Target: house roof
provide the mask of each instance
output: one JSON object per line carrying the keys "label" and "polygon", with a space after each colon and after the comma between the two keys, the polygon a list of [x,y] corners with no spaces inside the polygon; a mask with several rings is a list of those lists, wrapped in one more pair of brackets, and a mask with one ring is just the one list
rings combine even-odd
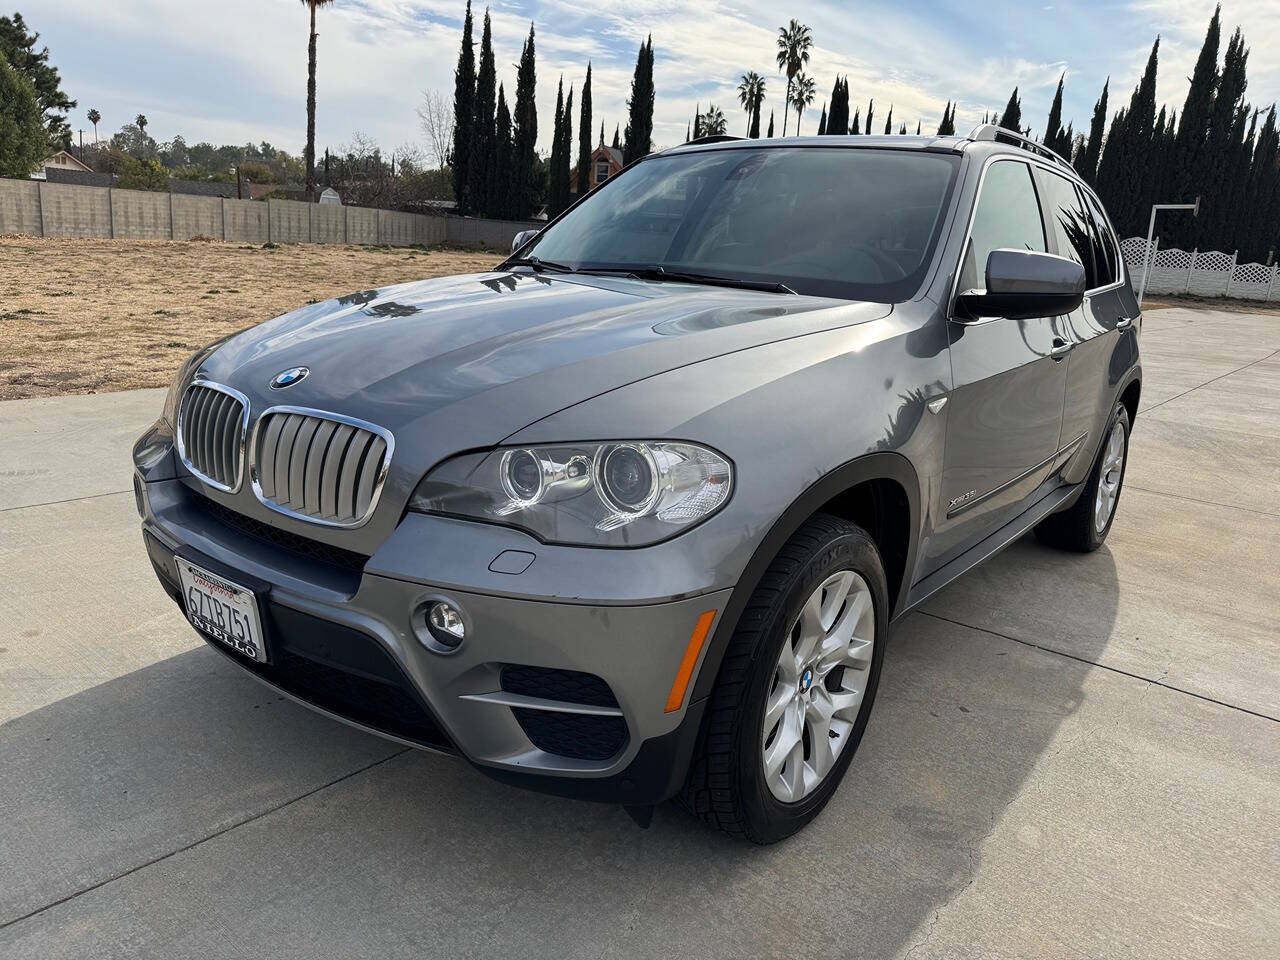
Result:
{"label": "house roof", "polygon": [[69,168],[83,172],[93,172],[91,168],[79,160],[66,150],[60,150],[50,155],[40,164],[41,168],[52,166],[65,169]]}

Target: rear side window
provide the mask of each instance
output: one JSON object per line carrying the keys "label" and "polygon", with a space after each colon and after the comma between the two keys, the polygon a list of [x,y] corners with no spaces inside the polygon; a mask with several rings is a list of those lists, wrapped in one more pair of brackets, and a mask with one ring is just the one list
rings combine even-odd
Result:
{"label": "rear side window", "polygon": [[976,208],[959,286],[960,291],[984,289],[986,261],[993,250],[1005,248],[1046,252],[1045,235],[1030,168],[1027,164],[1016,161],[999,161],[991,164],[986,170]]}
{"label": "rear side window", "polygon": [[1098,202],[1091,196],[1086,195],[1091,216],[1091,237],[1093,245],[1097,276],[1088,282],[1089,289],[1110,285],[1118,279],[1117,244]]}
{"label": "rear side window", "polygon": [[1095,264],[1095,249],[1094,226],[1092,219],[1076,186],[1069,180],[1043,170],[1039,180],[1041,188],[1046,223],[1056,241],[1057,253],[1082,265],[1085,269],[1087,289],[1103,285],[1097,279],[1099,274]]}

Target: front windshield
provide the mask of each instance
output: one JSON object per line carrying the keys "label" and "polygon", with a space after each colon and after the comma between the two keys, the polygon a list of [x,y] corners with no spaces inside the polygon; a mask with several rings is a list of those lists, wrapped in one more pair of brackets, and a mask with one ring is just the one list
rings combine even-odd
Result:
{"label": "front windshield", "polygon": [[649,158],[603,186],[536,239],[520,255],[585,270],[663,268],[668,273],[696,273],[742,281],[781,283],[799,293],[888,303],[910,298],[919,287],[936,239],[959,158],[914,150],[835,147],[762,147],[683,152]]}

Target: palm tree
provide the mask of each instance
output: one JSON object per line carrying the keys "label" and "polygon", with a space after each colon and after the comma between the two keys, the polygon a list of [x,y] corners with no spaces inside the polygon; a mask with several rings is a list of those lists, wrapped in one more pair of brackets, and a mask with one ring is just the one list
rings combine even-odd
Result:
{"label": "palm tree", "polygon": [[754,124],[758,128],[758,116],[765,94],[765,81],[756,71],[748,71],[742,75],[738,91],[739,100],[747,115],[748,137]]}
{"label": "palm tree", "polygon": [[135,123],[139,128],[145,138],[145,129],[148,124],[148,118],[143,114],[138,114],[135,119]]}
{"label": "palm tree", "polygon": [[714,105],[709,105],[708,109],[701,117],[701,136],[721,136],[727,133],[727,121],[722,111]]}
{"label": "palm tree", "polygon": [[786,72],[787,80],[787,93],[784,99],[784,123],[783,136],[786,136],[787,114],[787,106],[793,102],[792,89],[794,78],[810,60],[810,49],[813,42],[810,28],[793,18],[788,27],[780,28],[777,44],[776,62],[780,71]]}
{"label": "palm tree", "polygon": [[306,200],[314,201],[316,190],[315,161],[316,64],[316,12],[317,8],[332,2],[334,0],[300,0],[304,5],[309,7],[310,20],[308,74],[307,93],[307,133],[304,157],[306,172]]}
{"label": "palm tree", "polygon": [[145,132],[148,121],[147,117],[143,114],[138,114],[135,119],[135,124],[139,130],[139,139],[137,147],[139,157],[144,158],[147,152],[147,138]]}
{"label": "palm tree", "polygon": [[94,109],[90,109],[87,113],[87,118],[93,126],[94,130],[95,146],[98,141],[98,133],[97,128],[98,124],[101,120],[101,116],[98,110]]}
{"label": "palm tree", "polygon": [[795,107],[797,114],[796,136],[800,134],[800,122],[805,108],[813,103],[816,93],[816,85],[814,80],[803,73],[799,73],[793,80],[791,94],[791,104]]}

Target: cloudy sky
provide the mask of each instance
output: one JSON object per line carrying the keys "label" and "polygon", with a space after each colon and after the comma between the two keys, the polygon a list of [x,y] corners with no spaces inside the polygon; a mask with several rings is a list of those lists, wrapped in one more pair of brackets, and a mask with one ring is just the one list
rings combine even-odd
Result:
{"label": "cloudy sky", "polygon": [[[820,108],[837,74],[847,74],[855,107],[874,97],[879,121],[893,105],[894,120],[935,129],[945,101],[959,99],[957,129],[966,130],[988,109],[1001,109],[1015,83],[1022,91],[1024,120],[1040,135],[1058,77],[1066,71],[1065,117],[1085,126],[1104,79],[1112,77],[1112,105],[1129,97],[1157,32],[1162,36],[1158,98],[1179,108],[1213,3],[1208,0],[988,0],[794,1],[787,7],[763,0],[635,0],[589,4],[564,0],[493,0],[491,7],[499,78],[513,94],[516,62],[531,20],[537,27],[540,146],[549,146],[557,78],[579,85],[588,60],[592,60],[596,127],[622,122],[637,45],[652,32],[656,56],[655,140],[660,146],[682,141],[695,104],[717,103],[730,119],[730,133],[743,133],[746,123],[733,91],[741,71],[753,68],[770,79],[765,113],[776,106],[781,131],[781,80],[774,65],[775,35],[784,15],[810,24],[816,41],[809,70],[820,92],[802,131],[815,132]],[[307,10],[298,0],[107,0],[44,0],[29,6],[17,2],[49,48],[69,94],[79,101],[74,127],[88,127],[83,112],[93,106],[103,114],[102,133],[112,133],[141,111],[150,119],[149,133],[162,141],[180,133],[190,142],[269,142],[299,153],[305,130]],[[389,148],[424,142],[415,111],[426,89],[451,94],[465,0],[340,0],[319,12],[318,146],[338,147],[358,131]],[[1224,0],[1225,31],[1239,24],[1251,46],[1248,99],[1265,106],[1280,98],[1280,61],[1266,39],[1274,29],[1277,0]]]}

